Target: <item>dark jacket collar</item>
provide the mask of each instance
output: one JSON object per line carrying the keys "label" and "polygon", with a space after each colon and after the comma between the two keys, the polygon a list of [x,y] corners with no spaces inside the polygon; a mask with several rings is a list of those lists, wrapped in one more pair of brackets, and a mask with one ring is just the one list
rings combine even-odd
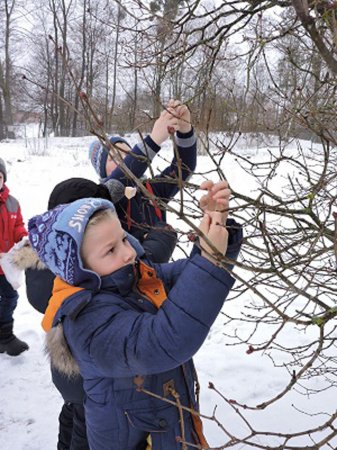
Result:
{"label": "dark jacket collar", "polygon": [[106,290],[113,291],[120,294],[124,296],[131,292],[136,283],[137,277],[137,262],[136,265],[130,264],[121,268],[109,275],[105,276],[101,278],[101,286],[100,290]]}

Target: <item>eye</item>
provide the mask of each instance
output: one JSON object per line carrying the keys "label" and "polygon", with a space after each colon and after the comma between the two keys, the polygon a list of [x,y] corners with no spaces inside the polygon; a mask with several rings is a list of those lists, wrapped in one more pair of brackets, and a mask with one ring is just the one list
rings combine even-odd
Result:
{"label": "eye", "polygon": [[127,237],[126,235],[125,235],[122,240],[124,244],[125,243],[128,242]]}

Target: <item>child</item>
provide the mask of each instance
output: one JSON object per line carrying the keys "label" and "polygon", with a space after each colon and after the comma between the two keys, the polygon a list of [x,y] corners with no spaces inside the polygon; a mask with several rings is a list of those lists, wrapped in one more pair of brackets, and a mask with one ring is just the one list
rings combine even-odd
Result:
{"label": "child", "polygon": [[[206,445],[197,416],[184,411],[181,407],[199,409],[194,392],[195,370],[191,359],[206,338],[210,327],[217,316],[234,281],[229,273],[217,266],[217,261],[207,244],[201,240],[202,252],[189,259],[152,267],[139,260],[134,249],[129,243],[111,202],[92,198],[79,200],[68,205],[62,205],[29,221],[29,240],[40,258],[58,277],[54,285],[54,292],[43,320],[43,327],[48,333],[48,347],[53,365],[70,377],[80,372],[84,379],[85,405],[88,438],[91,450],[145,449],[150,435],[152,442],[152,450],[170,450],[181,448],[177,436],[191,443]],[[227,250],[228,233],[223,225],[225,218],[223,213],[211,211],[204,216],[200,228],[221,254]],[[241,230],[231,230],[236,256],[240,246]]]}
{"label": "child", "polygon": [[[86,431],[83,402],[84,398],[83,381],[81,376],[69,378],[52,367],[52,380],[64,399],[64,403],[59,416],[58,450],[85,450],[89,449],[86,436]],[[25,269],[27,298],[31,305],[40,312],[44,314],[51,296],[55,275],[38,260],[35,253],[29,248],[23,248],[16,252],[15,259],[21,270]],[[61,204],[70,203],[81,198],[92,197],[116,201],[120,199],[119,187],[114,185],[121,182],[112,179],[106,184],[97,184],[93,181],[82,178],[70,178],[61,182],[56,185],[50,195],[48,203],[48,211]],[[168,259],[172,252],[171,247],[175,247],[176,237],[175,233],[160,233],[159,239],[155,238],[159,233],[152,229],[144,242],[144,250],[146,251],[148,242],[152,242],[150,248],[155,258],[162,258],[166,251]],[[139,247],[138,250],[140,257],[143,253],[143,249]],[[162,249],[163,244],[167,246],[169,250]],[[124,192],[124,186],[122,186],[122,196]],[[157,244],[153,245],[155,239]]]}
{"label": "child", "polygon": [[[7,172],[5,162],[0,157],[0,253],[6,253],[27,234],[23,221],[19,203],[14,197],[9,194],[9,189],[6,185],[7,177]],[[18,294],[7,280],[0,266],[0,353],[6,353],[11,356],[17,356],[29,348],[27,344],[16,337],[13,333],[13,314],[17,304]]]}
{"label": "child", "polygon": [[[167,110],[164,110],[154,124],[151,134],[145,137],[143,142],[135,146],[132,150],[126,141],[119,137],[111,137],[110,141],[116,151],[124,159],[124,163],[137,178],[141,178],[153,158],[158,152],[162,143],[170,136],[171,132],[176,131],[175,141],[177,150],[170,165],[153,178],[142,181],[148,192],[166,204],[179,192],[179,186],[189,179],[196,167],[197,145],[197,139],[191,124],[191,118],[189,109],[175,100],[170,100]],[[125,197],[115,206],[123,228],[137,238],[143,244],[144,239],[153,227],[165,231],[169,228],[166,222],[166,210],[156,202],[150,199],[138,189],[135,195],[131,200]],[[127,176],[119,165],[116,156],[109,154],[109,150],[102,146],[101,141],[94,141],[91,145],[89,151],[89,157],[97,173],[102,181],[113,178],[120,181],[126,186],[135,188],[135,183]],[[162,259],[156,259],[155,262],[163,262],[167,259],[167,249]],[[163,244],[163,251],[168,248]]]}
{"label": "child", "polygon": [[[63,397],[64,401],[59,419],[58,449],[84,450],[88,449],[83,404],[84,397],[83,382],[81,376],[68,378],[52,367],[52,378],[55,385]],[[44,314],[51,296],[55,275],[37,260],[35,252],[26,247],[16,252],[16,264],[21,270],[26,269],[26,287],[28,300],[35,309]],[[103,184],[97,184],[92,181],[81,178],[70,178],[57,184],[50,195],[48,203],[48,210],[52,209],[61,204],[68,203],[86,197],[92,197],[118,201],[118,189],[112,189]],[[211,181],[205,181],[201,186],[202,190],[207,190],[207,194],[203,195],[200,200],[200,208],[210,210],[215,209],[215,203],[223,209],[228,208],[228,200],[230,193],[226,182],[221,182],[214,185]],[[157,246],[152,245],[153,254],[157,259],[157,253],[163,255],[161,244],[169,247],[174,244],[174,237],[165,243],[161,240],[157,239]],[[147,242],[155,240],[156,230],[151,230],[148,236],[143,243],[145,253],[147,253]],[[138,255],[142,256],[142,249],[138,248]],[[112,182],[120,183],[116,180],[111,180],[108,184]]]}

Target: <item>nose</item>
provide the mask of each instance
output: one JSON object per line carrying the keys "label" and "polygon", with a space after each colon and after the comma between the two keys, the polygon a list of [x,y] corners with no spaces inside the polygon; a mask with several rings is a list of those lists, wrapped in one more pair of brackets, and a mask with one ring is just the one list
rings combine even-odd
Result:
{"label": "nose", "polygon": [[128,263],[133,262],[133,259],[134,261],[136,257],[136,253],[134,249],[130,243],[128,241],[127,244],[127,248],[125,254],[125,262]]}

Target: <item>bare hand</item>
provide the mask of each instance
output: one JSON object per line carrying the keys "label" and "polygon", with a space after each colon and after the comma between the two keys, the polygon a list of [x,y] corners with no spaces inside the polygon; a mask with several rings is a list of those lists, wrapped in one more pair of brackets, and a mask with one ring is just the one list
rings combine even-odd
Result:
{"label": "bare hand", "polygon": [[[205,213],[199,227],[200,231],[204,234],[221,255],[224,255],[226,252],[228,244],[228,232],[225,227],[223,220],[223,213],[219,212],[209,212]],[[200,241],[201,251],[201,255],[213,263],[216,264],[217,261],[216,254],[201,236]]]}
{"label": "bare hand", "polygon": [[180,101],[171,99],[168,103],[167,107],[169,111],[176,115],[179,119],[178,124],[178,130],[182,133],[186,133],[192,130],[191,122],[191,114],[189,109],[186,105],[182,104],[181,103]]}
{"label": "bare hand", "polygon": [[228,215],[229,202],[229,198],[231,194],[227,181],[221,181],[217,183],[213,183],[211,180],[206,180],[200,185],[200,189],[209,191],[204,195],[203,195],[200,200],[199,204],[201,209],[205,212],[214,211],[219,211],[224,213],[224,224],[226,220]]}
{"label": "bare hand", "polygon": [[168,138],[172,131],[174,132],[178,130],[178,126],[179,121],[178,117],[167,110],[164,110],[154,124],[152,131],[150,136],[155,143],[160,146],[164,141]]}

